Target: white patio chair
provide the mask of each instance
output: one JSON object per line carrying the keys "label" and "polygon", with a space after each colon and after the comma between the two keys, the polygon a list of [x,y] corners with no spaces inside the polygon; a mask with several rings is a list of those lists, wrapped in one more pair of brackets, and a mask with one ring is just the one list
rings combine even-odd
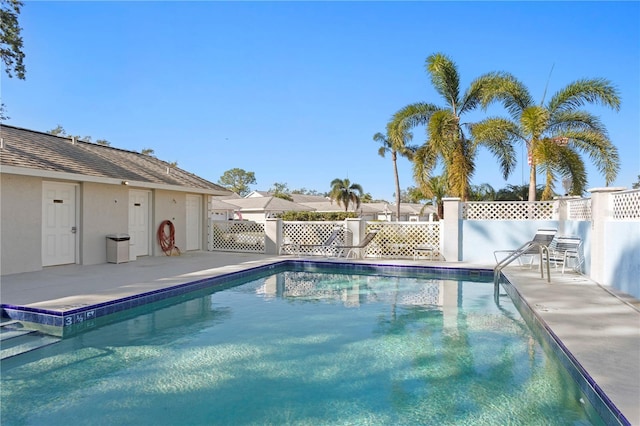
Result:
{"label": "white patio chair", "polygon": [[558,236],[553,239],[548,248],[549,258],[550,264],[557,268],[561,265],[562,267],[562,274],[564,274],[566,268],[569,267],[574,271],[578,273],[582,273],[582,266],[584,263],[583,247],[581,238],[576,236]]}

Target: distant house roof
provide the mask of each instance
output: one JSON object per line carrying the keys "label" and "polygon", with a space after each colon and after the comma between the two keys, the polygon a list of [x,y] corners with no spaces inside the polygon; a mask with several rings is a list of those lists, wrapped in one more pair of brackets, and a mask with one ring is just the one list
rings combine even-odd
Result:
{"label": "distant house roof", "polygon": [[297,211],[313,211],[313,209],[309,207],[276,197],[253,197],[249,198],[229,199],[224,198],[224,202],[230,204],[237,206],[240,211],[245,212],[253,211],[256,212],[274,212]]}
{"label": "distant house roof", "polygon": [[[293,202],[302,204],[316,202],[327,202],[331,200],[327,197],[323,196],[302,194],[289,193],[288,195],[291,197]],[[274,193],[266,191],[259,191],[255,190],[250,192],[245,198],[266,197],[274,196]]]}
{"label": "distant house roof", "polygon": [[74,140],[68,137],[63,137],[2,124],[0,128],[2,143],[0,150],[0,163],[5,173],[45,176],[109,183],[119,183],[126,180],[130,185],[154,188],[187,189],[214,195],[230,194],[229,190],[156,158],[148,155],[103,145]]}
{"label": "distant house roof", "polygon": [[323,202],[330,201],[329,197],[315,195],[297,194],[292,194],[294,193],[288,195],[292,196],[293,202],[300,203]]}
{"label": "distant house roof", "polygon": [[252,191],[244,197],[246,198],[261,197],[266,197],[271,196],[274,194],[267,192],[269,191],[259,191],[253,190],[255,191]]}
{"label": "distant house roof", "polygon": [[235,205],[220,199],[220,197],[212,197],[211,204],[211,210],[214,211],[234,211],[238,209],[238,206]]}
{"label": "distant house roof", "polygon": [[[305,202],[300,204],[309,207],[318,212],[344,212],[345,210],[343,204],[339,204],[330,200],[323,200],[325,201]],[[375,213],[379,210],[371,207],[368,203],[361,203],[360,207],[355,212],[370,213]],[[348,212],[354,212],[354,204],[349,204]]]}

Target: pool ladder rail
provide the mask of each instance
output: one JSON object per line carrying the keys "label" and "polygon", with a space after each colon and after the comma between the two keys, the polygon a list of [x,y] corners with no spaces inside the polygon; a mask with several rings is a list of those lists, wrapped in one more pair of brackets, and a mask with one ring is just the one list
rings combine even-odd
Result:
{"label": "pool ladder rail", "polygon": [[538,248],[540,259],[540,268],[541,278],[544,279],[544,265],[546,265],[547,275],[547,282],[550,283],[550,273],[549,250],[547,246],[535,241],[529,241],[517,249],[512,252],[506,257],[500,261],[498,263],[494,269],[494,283],[496,287],[499,285],[500,275],[503,269],[511,263],[524,255],[531,255],[531,249]]}

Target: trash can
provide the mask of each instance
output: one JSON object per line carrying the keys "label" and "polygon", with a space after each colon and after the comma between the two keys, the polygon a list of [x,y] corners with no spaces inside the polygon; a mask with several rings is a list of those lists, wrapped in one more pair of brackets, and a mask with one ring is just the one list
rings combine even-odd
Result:
{"label": "trash can", "polygon": [[121,263],[129,261],[129,244],[130,236],[127,234],[110,234],[106,236],[107,240],[107,263]]}

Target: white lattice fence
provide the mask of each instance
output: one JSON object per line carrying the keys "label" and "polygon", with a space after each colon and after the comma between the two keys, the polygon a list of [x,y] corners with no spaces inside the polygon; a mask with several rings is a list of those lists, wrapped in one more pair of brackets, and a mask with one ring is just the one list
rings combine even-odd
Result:
{"label": "white lattice fence", "polygon": [[617,220],[640,219],[640,190],[634,190],[632,191],[626,191],[613,194],[613,218]]}
{"label": "white lattice fence", "polygon": [[261,253],[265,253],[265,224],[251,221],[212,221],[209,221],[208,250]]}
{"label": "white lattice fence", "polygon": [[491,202],[467,202],[462,205],[463,213],[463,219],[474,220],[548,220],[555,219],[554,211],[556,202],[552,201],[527,202],[507,201],[493,201]]}
{"label": "white lattice fence", "polygon": [[332,245],[347,245],[352,243],[352,236],[346,229],[344,222],[316,221],[287,221],[283,223],[283,240],[284,246],[282,250],[283,254],[292,254],[296,251],[295,247],[298,245],[322,245],[328,239],[335,229],[340,229],[338,236]]}
{"label": "white lattice fence", "polygon": [[378,230],[376,236],[367,248],[366,253],[367,257],[398,258],[413,258],[415,254],[415,248],[419,246],[430,246],[434,248],[433,255],[434,259],[440,257],[440,222],[367,222],[367,232]]}
{"label": "white lattice fence", "polygon": [[567,205],[568,209],[568,218],[571,220],[581,220],[586,221],[591,220],[592,216],[591,203],[590,197],[585,199],[578,199],[566,200]]}

